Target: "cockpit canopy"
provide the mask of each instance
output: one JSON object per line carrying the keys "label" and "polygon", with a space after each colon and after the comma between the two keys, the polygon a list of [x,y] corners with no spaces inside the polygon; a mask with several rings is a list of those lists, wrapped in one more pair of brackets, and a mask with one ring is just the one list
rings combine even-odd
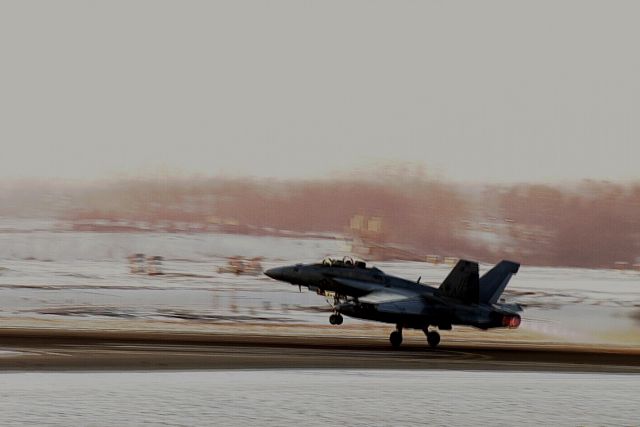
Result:
{"label": "cockpit canopy", "polygon": [[336,267],[355,268],[359,268],[366,269],[366,262],[358,259],[354,260],[352,257],[346,256],[341,259],[328,257],[323,259],[321,265],[325,266]]}

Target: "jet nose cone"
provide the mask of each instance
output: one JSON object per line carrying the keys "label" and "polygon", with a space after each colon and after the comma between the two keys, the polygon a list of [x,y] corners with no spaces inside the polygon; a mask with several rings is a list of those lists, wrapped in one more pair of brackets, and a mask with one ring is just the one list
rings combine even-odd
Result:
{"label": "jet nose cone", "polygon": [[269,269],[268,270],[264,272],[264,274],[273,279],[278,280],[283,280],[284,278],[284,267],[279,267],[275,268]]}

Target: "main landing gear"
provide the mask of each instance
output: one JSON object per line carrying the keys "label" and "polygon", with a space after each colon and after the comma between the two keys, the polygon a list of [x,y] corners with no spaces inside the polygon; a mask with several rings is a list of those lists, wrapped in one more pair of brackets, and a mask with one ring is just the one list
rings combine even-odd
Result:
{"label": "main landing gear", "polygon": [[[396,330],[390,333],[389,340],[393,348],[397,348],[400,346],[403,340],[402,333],[402,328],[400,325],[396,325]],[[429,331],[428,329],[424,329],[428,344],[433,348],[437,347],[440,342],[440,334],[436,331]]]}
{"label": "main landing gear", "polygon": [[440,334],[436,331],[430,331],[427,329],[425,329],[424,332],[426,336],[428,344],[433,348],[437,347],[440,342]]}
{"label": "main landing gear", "polygon": [[343,322],[343,317],[342,315],[338,313],[334,313],[329,317],[329,321],[331,325],[341,325]]}
{"label": "main landing gear", "polygon": [[398,325],[394,331],[390,333],[389,339],[391,344],[394,348],[398,348],[401,344],[403,339],[402,334],[402,327]]}

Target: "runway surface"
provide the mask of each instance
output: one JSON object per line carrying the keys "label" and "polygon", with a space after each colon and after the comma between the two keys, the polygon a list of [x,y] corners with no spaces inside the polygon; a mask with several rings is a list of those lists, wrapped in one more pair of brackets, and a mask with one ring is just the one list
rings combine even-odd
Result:
{"label": "runway surface", "polygon": [[328,337],[203,334],[162,334],[110,332],[46,331],[2,330],[0,334],[0,371],[110,370],[274,369],[288,368],[301,369],[329,368],[337,369],[441,369],[634,373],[640,373],[640,350],[636,348],[614,348],[532,343],[492,343],[462,342],[446,343],[435,349],[412,342],[394,350],[385,340],[366,338],[361,339]]}

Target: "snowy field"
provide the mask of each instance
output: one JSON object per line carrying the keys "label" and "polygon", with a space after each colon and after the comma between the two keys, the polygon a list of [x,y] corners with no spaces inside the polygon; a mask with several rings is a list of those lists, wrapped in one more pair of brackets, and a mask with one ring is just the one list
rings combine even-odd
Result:
{"label": "snowy field", "polygon": [[[0,220],[0,314],[4,327],[12,326],[12,319],[54,320],[59,318],[102,319],[205,321],[211,323],[326,324],[328,305],[324,298],[262,276],[240,276],[218,272],[218,268],[225,265],[229,256],[264,257],[263,268],[300,262],[315,262],[328,255],[347,255],[347,245],[339,239],[302,239],[216,234],[117,233],[57,232],[51,223]],[[504,298],[525,305],[522,329],[547,335],[557,340],[576,343],[613,342],[624,345],[640,345],[640,273],[631,271],[545,268],[530,267],[524,265],[510,283]],[[422,278],[422,282],[439,283],[452,267],[415,262],[378,262],[376,266],[388,273],[412,279]],[[165,275],[153,276],[130,273],[126,257],[134,253],[162,256]],[[481,273],[491,267],[483,264]],[[346,320],[357,325],[360,321]]]}
{"label": "snowy field", "polygon": [[472,426],[551,425],[563,426],[598,425],[637,425],[640,385],[637,375],[446,371],[278,370],[248,371],[33,373],[3,373],[3,386],[0,392],[0,411],[4,425],[84,425],[101,426],[124,425],[214,425],[237,426],[255,425],[270,426],[292,425],[319,426],[343,425],[358,426],[386,425],[419,426],[467,425]]}

